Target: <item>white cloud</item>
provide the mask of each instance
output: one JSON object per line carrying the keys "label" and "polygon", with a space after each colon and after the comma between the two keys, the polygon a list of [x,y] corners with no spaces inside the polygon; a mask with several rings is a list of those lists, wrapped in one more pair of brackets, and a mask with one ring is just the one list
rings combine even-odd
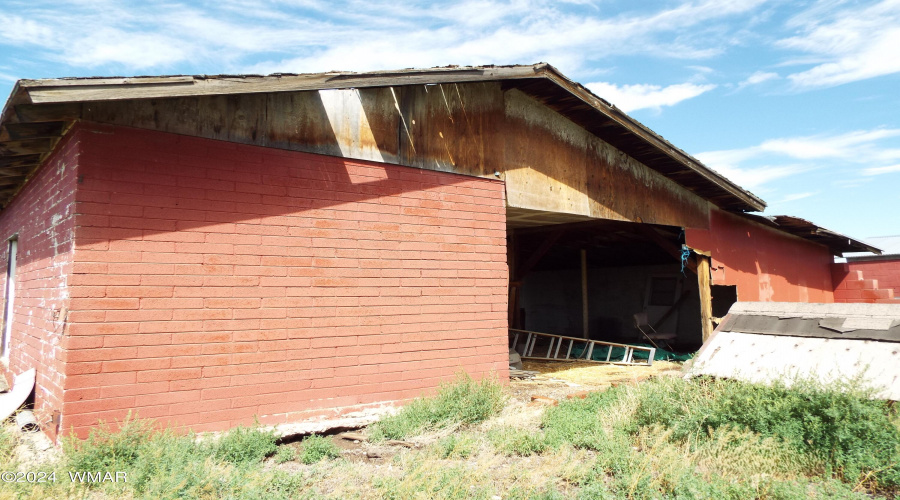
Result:
{"label": "white cloud", "polygon": [[738,84],[738,89],[743,88],[748,86],[757,85],[762,83],[781,78],[778,74],[773,72],[769,72],[757,71],[744,80]]}
{"label": "white cloud", "polygon": [[743,186],[750,188],[758,187],[775,180],[814,170],[829,169],[834,173],[850,168],[848,174],[853,175],[862,166],[864,175],[875,175],[900,170],[900,166],[875,166],[894,159],[900,159],[900,149],[890,147],[890,141],[900,136],[900,129],[872,129],[836,134],[781,138],[766,140],[757,145],[744,148],[700,153],[695,156],[710,167]]}
{"label": "white cloud", "polygon": [[626,112],[649,108],[658,110],[664,106],[672,106],[682,101],[698,96],[715,88],[717,85],[709,84],[698,85],[691,83],[676,84],[663,87],[658,85],[640,84],[618,86],[614,84],[605,82],[596,82],[585,85],[594,93]]}
{"label": "white cloud", "polygon": [[893,165],[881,167],[875,167],[867,168],[863,170],[863,175],[870,176],[886,174],[891,173],[895,173],[900,172],[900,164],[896,165]]}
{"label": "white cloud", "polygon": [[815,192],[803,192],[799,193],[793,193],[787,195],[778,202],[783,203],[795,201],[803,199],[808,198],[818,193]]}
{"label": "white cloud", "polygon": [[829,2],[821,2],[809,11],[794,18],[788,25],[800,31],[798,35],[779,41],[781,47],[798,50],[813,58],[815,67],[788,75],[793,85],[800,89],[828,87],[899,72],[900,66],[900,0],[883,0],[875,4],[861,9],[858,5]]}
{"label": "white cloud", "polygon": [[757,147],[758,151],[781,154],[792,158],[800,159],[839,158],[858,158],[864,155],[873,153],[871,145],[880,140],[900,136],[900,129],[877,129],[868,131],[855,131],[837,135],[824,135],[767,140]]}
{"label": "white cloud", "polygon": [[264,3],[230,0],[205,5],[203,11],[186,2],[144,3],[85,0],[68,2],[64,10],[48,0],[9,0],[9,14],[0,13],[0,45],[40,50],[39,58],[80,68],[96,68],[110,65],[127,70],[171,67],[183,63],[225,71],[282,72],[324,71],[334,69],[368,70],[458,64],[527,63],[545,60],[570,70],[584,68],[589,62],[615,55],[643,54],[658,58],[699,59],[718,54],[731,43],[726,32],[709,31],[708,22],[731,18],[744,23],[738,16],[753,11],[766,0],[740,0],[723,4],[715,0],[686,2],[668,8],[611,15],[596,5],[562,4],[548,0],[464,0],[460,2],[399,4],[385,0],[326,3],[315,0],[272,0]]}
{"label": "white cloud", "polygon": [[743,166],[725,163],[717,163],[707,152],[696,157],[711,168],[737,184],[747,189],[754,190],[775,180],[791,176],[810,170],[812,167],[800,164]]}

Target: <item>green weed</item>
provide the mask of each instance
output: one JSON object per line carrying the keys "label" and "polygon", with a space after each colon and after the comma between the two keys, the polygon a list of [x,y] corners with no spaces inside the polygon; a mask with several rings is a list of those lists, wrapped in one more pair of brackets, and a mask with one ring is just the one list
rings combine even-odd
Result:
{"label": "green weed", "polygon": [[277,447],[276,443],[277,437],[273,431],[265,431],[255,428],[237,427],[222,436],[214,445],[214,456],[222,461],[238,465],[259,462],[276,451]]}
{"label": "green weed", "polygon": [[276,450],[274,433],[252,428],[237,428],[222,435],[219,439],[198,441],[193,435],[178,434],[171,429],[158,429],[152,421],[129,418],[119,424],[118,429],[102,424],[83,441],[72,438],[64,440],[65,459],[60,466],[60,476],[68,480],[67,471],[125,471],[129,475],[126,483],[83,484],[83,487],[97,489],[118,496],[130,496],[134,498],[172,499],[189,498],[289,498],[296,495],[296,489],[305,483],[302,478],[286,475],[282,472],[266,471],[260,467],[261,460]]}
{"label": "green weed", "polygon": [[301,444],[301,451],[299,457],[300,461],[305,464],[311,464],[316,463],[324,459],[336,458],[340,456],[340,451],[336,445],[328,438],[320,435],[311,435],[303,440]]}
{"label": "green weed", "polygon": [[500,412],[506,401],[506,395],[502,386],[496,380],[486,378],[476,382],[465,374],[461,374],[453,384],[445,384],[440,387],[436,396],[416,399],[405,406],[395,415],[384,418],[372,426],[371,438],[376,441],[386,439],[400,439],[419,434],[427,430],[453,426],[479,423]]}
{"label": "green weed", "polygon": [[284,445],[283,446],[279,446],[274,456],[276,463],[280,464],[291,461],[295,460],[297,458],[297,454],[296,449],[290,446]]}
{"label": "green weed", "polygon": [[537,453],[541,453],[548,449],[547,439],[543,433],[538,433],[528,430],[505,427],[489,431],[488,438],[496,450],[506,455],[528,456]]}
{"label": "green weed", "polygon": [[436,444],[437,454],[440,459],[454,459],[459,458],[464,459],[474,455],[478,449],[479,443],[471,434],[465,433],[461,434],[452,434],[442,439]]}

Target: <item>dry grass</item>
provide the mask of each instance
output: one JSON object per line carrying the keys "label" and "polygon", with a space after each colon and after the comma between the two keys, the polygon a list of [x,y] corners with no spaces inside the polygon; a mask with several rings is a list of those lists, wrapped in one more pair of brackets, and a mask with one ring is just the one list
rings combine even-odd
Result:
{"label": "dry grass", "polygon": [[545,376],[578,384],[595,385],[606,385],[616,382],[635,382],[646,379],[652,376],[676,375],[681,373],[682,364],[673,362],[657,361],[650,366],[626,366],[585,362],[581,361],[569,362],[550,362],[527,360],[523,362],[524,370],[538,371]]}
{"label": "dry grass", "polygon": [[[332,435],[318,439],[329,449],[340,449],[340,458],[332,459],[328,453],[315,463],[304,463],[301,456],[302,443],[282,444],[273,456],[213,473],[216,485],[238,475],[239,483],[227,492],[231,498],[450,499],[662,498],[836,498],[867,498],[850,490],[852,486],[828,479],[820,474],[822,467],[787,446],[784,441],[732,427],[724,427],[682,439],[674,435],[672,427],[655,424],[635,427],[637,411],[654,388],[683,394],[679,387],[690,383],[670,376],[681,374],[679,363],[656,362],[652,367],[628,367],[582,363],[527,363],[525,368],[543,373],[535,379],[510,382],[506,407],[483,422],[430,427],[404,438],[405,443],[350,441]],[[63,498],[86,492],[59,485],[55,489],[9,490],[13,497],[0,492],[0,498]],[[122,493],[138,498],[157,498],[162,490],[126,491],[98,488],[85,493],[92,498],[119,498]],[[556,407],[530,402],[533,395],[557,398],[562,403]],[[566,400],[568,396],[584,392],[596,392],[585,399]],[[610,385],[620,386],[605,392]]]}

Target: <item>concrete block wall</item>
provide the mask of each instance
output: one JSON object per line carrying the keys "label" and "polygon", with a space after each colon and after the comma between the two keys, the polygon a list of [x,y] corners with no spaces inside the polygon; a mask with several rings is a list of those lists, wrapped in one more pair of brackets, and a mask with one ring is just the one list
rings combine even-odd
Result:
{"label": "concrete block wall", "polygon": [[[4,299],[8,268],[9,238],[17,237],[15,288],[8,366],[2,367],[8,382],[12,383],[14,376],[32,368],[36,369],[35,414],[41,426],[54,438],[57,431],[53,413],[62,410],[65,375],[63,360],[66,339],[63,334],[69,308],[68,284],[73,266],[73,242],[76,171],[80,148],[77,138],[67,136],[9,205],[0,212],[0,300]],[[0,307],[0,319],[5,307]],[[0,333],[4,327],[0,321]]]}
{"label": "concrete block wall", "polygon": [[878,279],[871,279],[861,270],[848,263],[835,263],[832,267],[833,282],[835,288],[833,301],[843,303],[900,303],[893,289],[882,286]]}
{"label": "concrete block wall", "polygon": [[272,149],[128,128],[83,124],[72,133],[81,143],[75,231],[76,251],[71,279],[63,428],[84,436],[98,420],[114,421],[135,410],[137,415],[202,431],[223,429],[239,424],[276,424],[414,398],[463,370],[477,377],[495,373],[505,380],[508,367],[506,340],[507,290],[504,187],[502,182],[411,168]]}
{"label": "concrete block wall", "polygon": [[900,256],[888,260],[855,261],[847,263],[850,271],[861,271],[867,279],[874,279],[878,281],[879,288],[886,289],[892,289],[894,293],[894,298],[900,298]]}

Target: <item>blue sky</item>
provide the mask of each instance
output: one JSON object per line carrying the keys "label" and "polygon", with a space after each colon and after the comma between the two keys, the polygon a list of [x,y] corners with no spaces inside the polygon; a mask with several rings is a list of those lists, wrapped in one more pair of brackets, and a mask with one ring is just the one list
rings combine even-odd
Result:
{"label": "blue sky", "polygon": [[769,202],[766,214],[793,214],[857,238],[900,234],[900,33],[900,1],[808,1],[722,0],[683,2],[488,0],[433,2],[279,0],[252,2],[242,0],[137,2],[121,0],[72,0],[65,2],[3,0],[0,4],[0,92],[6,97],[16,79],[72,76],[357,71],[446,65],[535,63],[544,60],[624,110],[677,145]]}

